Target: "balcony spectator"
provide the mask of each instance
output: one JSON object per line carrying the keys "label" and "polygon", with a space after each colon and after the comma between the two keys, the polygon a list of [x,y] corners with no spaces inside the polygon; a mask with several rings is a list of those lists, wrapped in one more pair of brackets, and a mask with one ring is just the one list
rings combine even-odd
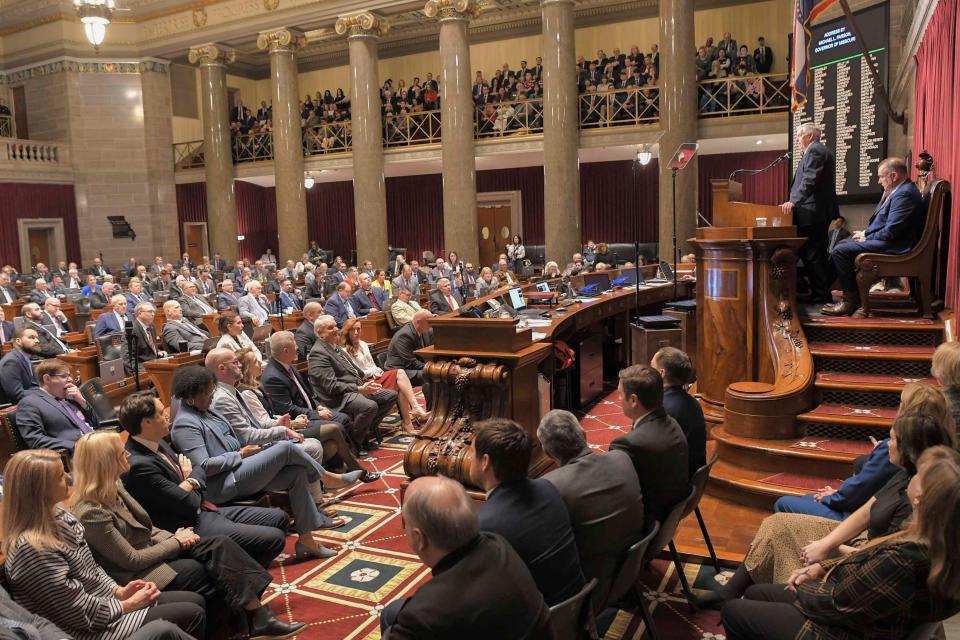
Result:
{"label": "balcony spectator", "polygon": [[704,47],[699,47],[695,61],[697,82],[707,79],[706,78],[711,69],[711,64],[712,60],[706,48]]}
{"label": "balcony spectator", "polygon": [[718,43],[717,52],[724,51],[727,58],[732,59],[736,57],[738,49],[737,40],[732,38],[731,32],[725,32],[722,40]]}
{"label": "balcony spectator", "polygon": [[735,68],[739,68],[741,66],[745,67],[747,71],[755,71],[755,62],[753,57],[749,53],[747,45],[740,45],[738,53],[735,62]]}

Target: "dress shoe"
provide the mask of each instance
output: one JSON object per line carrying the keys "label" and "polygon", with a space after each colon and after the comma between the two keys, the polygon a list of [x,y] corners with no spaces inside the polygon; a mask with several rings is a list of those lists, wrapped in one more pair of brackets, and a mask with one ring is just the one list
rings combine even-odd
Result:
{"label": "dress shoe", "polygon": [[328,548],[322,545],[318,545],[318,550],[313,550],[308,548],[298,541],[295,544],[295,559],[298,561],[302,561],[310,559],[326,559],[337,555],[337,551]]}
{"label": "dress shoe", "polygon": [[373,482],[381,478],[382,474],[380,472],[376,472],[364,471],[359,480],[363,483],[368,483]]}
{"label": "dress shoe", "polygon": [[307,628],[308,624],[297,622],[287,623],[279,620],[268,607],[265,605],[250,613],[249,630],[250,640],[277,640],[288,638],[301,632]]}
{"label": "dress shoe", "polygon": [[842,301],[838,303],[826,305],[821,309],[821,314],[829,316],[849,316],[854,314],[860,307],[859,293],[855,292],[845,292]]}

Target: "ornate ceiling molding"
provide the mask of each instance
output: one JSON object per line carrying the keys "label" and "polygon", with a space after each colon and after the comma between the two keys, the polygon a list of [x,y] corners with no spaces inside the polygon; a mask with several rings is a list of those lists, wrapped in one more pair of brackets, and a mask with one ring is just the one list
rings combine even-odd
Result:
{"label": "ornate ceiling molding", "polygon": [[295,29],[285,28],[280,28],[267,31],[260,32],[257,37],[257,47],[262,50],[266,49],[272,52],[285,52],[296,51],[305,47],[307,43],[307,39],[304,33]]}
{"label": "ornate ceiling molding", "polygon": [[440,20],[461,20],[475,18],[480,15],[480,10],[478,4],[473,0],[428,0],[425,4],[423,12],[429,18],[437,18]]}
{"label": "ornate ceiling molding", "polygon": [[165,61],[156,59],[128,60],[95,60],[63,57],[58,59],[50,60],[40,63],[3,72],[0,72],[0,85],[7,84],[17,84],[34,78],[61,73],[96,73],[123,74],[168,73],[169,63]]}
{"label": "ornate ceiling molding", "polygon": [[369,11],[365,11],[356,14],[339,17],[335,24],[335,32],[339,35],[346,35],[349,37],[357,37],[361,36],[378,37],[385,35],[390,31],[390,22],[384,17]]}
{"label": "ornate ceiling molding", "polygon": [[216,65],[221,66],[232,63],[236,60],[236,54],[233,49],[220,44],[212,43],[208,43],[190,48],[188,55],[188,59],[191,64],[208,65]]}

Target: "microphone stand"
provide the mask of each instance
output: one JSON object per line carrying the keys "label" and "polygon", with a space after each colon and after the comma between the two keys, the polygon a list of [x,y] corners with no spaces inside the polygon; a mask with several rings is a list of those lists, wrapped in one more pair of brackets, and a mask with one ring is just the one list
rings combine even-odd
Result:
{"label": "microphone stand", "polygon": [[634,263],[635,277],[635,316],[637,323],[640,316],[640,275],[639,266],[640,259],[639,242],[635,240],[635,259]]}
{"label": "microphone stand", "polygon": [[128,356],[134,373],[135,387],[137,391],[141,391],[141,385],[137,357],[138,339],[134,330],[132,321],[126,319],[124,328],[127,340],[128,352]]}
{"label": "microphone stand", "polygon": [[679,168],[671,167],[672,185],[672,222],[673,228],[672,232],[673,252],[673,276],[674,284],[673,299],[675,300],[678,295],[678,283],[677,279],[678,259],[680,251],[677,240],[677,222],[676,199],[676,179]]}
{"label": "microphone stand", "polygon": [[731,182],[735,176],[740,174],[747,175],[756,175],[767,171],[777,165],[789,159],[790,156],[789,151],[777,158],[765,167],[760,169],[738,169],[732,172],[728,178]]}

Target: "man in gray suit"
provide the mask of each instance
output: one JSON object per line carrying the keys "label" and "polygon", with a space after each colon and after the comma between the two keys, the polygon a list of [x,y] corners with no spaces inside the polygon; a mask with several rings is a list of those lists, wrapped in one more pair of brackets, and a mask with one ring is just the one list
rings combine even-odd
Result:
{"label": "man in gray suit", "polygon": [[382,388],[380,384],[366,379],[361,369],[338,343],[339,335],[335,319],[327,314],[317,317],[314,327],[317,339],[308,356],[308,372],[310,384],[321,403],[332,411],[340,411],[350,416],[354,422],[350,434],[355,444],[361,452],[383,419],[396,403],[398,396],[395,391]]}
{"label": "man in gray suit", "polygon": [[179,299],[184,317],[197,326],[203,325],[203,315],[217,312],[207,301],[197,295],[197,285],[191,281],[185,281],[182,285],[182,290],[183,294]]}
{"label": "man in gray suit", "polygon": [[404,264],[400,275],[395,278],[392,283],[395,291],[400,288],[404,287],[413,292],[419,292],[419,282],[417,274],[413,272],[412,267],[408,264]]}
{"label": "man in gray suit", "polygon": [[537,431],[537,435],[547,455],[560,466],[543,477],[554,485],[559,492],[569,512],[582,567],[586,580],[597,578],[599,583],[592,596],[595,605],[601,606],[605,601],[625,549],[642,538],[644,534],[643,502],[639,481],[634,471],[631,458],[625,452],[612,450],[602,456],[590,450],[581,426],[574,415],[567,411],[553,409],[543,417]]}
{"label": "man in gray suit", "polygon": [[211,336],[205,329],[183,320],[183,314],[180,302],[176,300],[169,300],[164,303],[163,308],[166,319],[162,329],[164,341],[171,352],[188,352],[202,349],[204,341]]}
{"label": "man in gray suit", "polygon": [[221,284],[222,292],[217,297],[217,305],[218,311],[224,311],[229,310],[238,311],[239,298],[235,291],[235,286],[232,280],[225,278]]}
{"label": "man in gray suit", "polygon": [[262,286],[260,282],[256,280],[250,280],[246,286],[247,290],[247,295],[241,297],[238,302],[238,311],[242,319],[250,319],[254,327],[263,325],[269,321],[269,308],[267,300],[262,294]]}

